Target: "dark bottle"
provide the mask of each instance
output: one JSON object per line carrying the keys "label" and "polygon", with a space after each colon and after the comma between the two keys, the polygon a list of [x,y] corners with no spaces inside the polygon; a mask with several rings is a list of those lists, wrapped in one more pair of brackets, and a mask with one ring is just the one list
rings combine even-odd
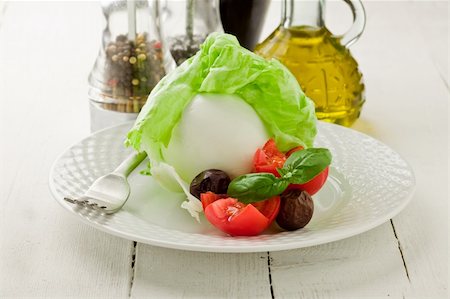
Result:
{"label": "dark bottle", "polygon": [[242,46],[252,51],[259,40],[259,39],[264,22],[267,10],[271,0],[220,0],[220,14],[224,31],[236,36]]}

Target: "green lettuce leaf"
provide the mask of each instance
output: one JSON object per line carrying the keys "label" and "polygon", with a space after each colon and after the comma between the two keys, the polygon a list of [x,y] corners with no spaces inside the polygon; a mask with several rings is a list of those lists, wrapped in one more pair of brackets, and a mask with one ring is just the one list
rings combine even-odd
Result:
{"label": "green lettuce leaf", "polygon": [[162,149],[169,144],[173,130],[181,118],[185,108],[196,94],[202,93],[234,94],[240,97],[253,108],[275,140],[280,150],[285,151],[299,145],[306,147],[311,147],[316,133],[316,119],[313,102],[305,96],[294,76],[277,60],[266,60],[240,46],[237,40],[233,35],[213,33],[206,40],[198,53],[162,79],[150,94],[147,102],[140,113],[133,127],[129,132],[127,136],[126,144],[134,147],[138,151],[146,151],[151,161],[163,161]]}

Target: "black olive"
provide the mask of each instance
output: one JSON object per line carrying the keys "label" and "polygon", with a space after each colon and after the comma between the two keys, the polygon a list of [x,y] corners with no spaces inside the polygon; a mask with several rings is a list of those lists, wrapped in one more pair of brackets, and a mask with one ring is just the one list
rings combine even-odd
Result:
{"label": "black olive", "polygon": [[280,209],[276,219],[277,224],[282,228],[286,230],[296,230],[304,227],[311,219],[313,214],[314,208],[313,202],[311,196],[305,191],[294,189],[286,192],[281,195]]}
{"label": "black olive", "polygon": [[196,176],[193,180],[190,185],[190,193],[197,198],[200,199],[200,194],[205,192],[210,191],[217,194],[227,194],[228,185],[230,184],[230,177],[224,171],[216,169],[210,169],[202,172]]}

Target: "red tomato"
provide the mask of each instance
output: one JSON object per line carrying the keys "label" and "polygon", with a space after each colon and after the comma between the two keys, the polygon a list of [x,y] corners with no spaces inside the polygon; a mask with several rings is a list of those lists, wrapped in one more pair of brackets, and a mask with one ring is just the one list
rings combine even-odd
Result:
{"label": "red tomato", "polygon": [[262,149],[258,149],[255,153],[253,160],[253,166],[254,164],[253,171],[256,172],[264,172],[271,173],[280,178],[279,172],[278,174],[277,168],[281,168],[286,160],[286,156],[280,151],[278,149],[273,139],[269,139],[266,143]]}
{"label": "red tomato", "polygon": [[210,191],[208,191],[208,192],[200,194],[200,199],[202,203],[203,209],[204,211],[208,205],[215,201],[219,199],[225,198],[229,197],[225,194],[216,194]]}
{"label": "red tomato", "polygon": [[[325,169],[315,177],[311,180],[303,184],[292,184],[287,188],[290,189],[298,189],[303,190],[307,192],[311,195],[312,195],[318,192],[327,180],[329,169],[329,167]],[[288,157],[293,153],[297,151],[305,149],[301,145],[290,150],[286,153],[287,158]]]}
{"label": "red tomato", "polygon": [[277,147],[274,140],[271,137],[265,144],[263,147],[263,151],[270,157],[279,156],[284,156],[284,155]]}
{"label": "red tomato", "polygon": [[251,204],[246,205],[233,198],[227,197],[229,198],[219,199],[208,205],[205,210],[205,215],[209,222],[222,231],[232,236],[251,236],[258,235],[268,227],[270,223],[268,218],[265,216],[256,208]]}
{"label": "red tomato", "polygon": [[[254,164],[253,172],[262,172],[271,173],[280,178],[277,168],[281,168],[284,164],[287,158],[293,153],[300,150],[305,149],[301,146],[298,146],[290,150],[285,154],[279,151],[273,139],[269,139],[266,143],[262,149],[258,149],[255,153],[253,160],[253,166]],[[329,169],[328,167],[307,183],[301,184],[293,184],[289,185],[288,189],[298,189],[306,191],[311,195],[315,194],[319,191],[326,181],[328,174]]]}
{"label": "red tomato", "polygon": [[252,203],[250,203],[254,206],[266,217],[268,218],[269,222],[269,224],[272,223],[278,214],[280,207],[280,198],[279,196],[275,196],[266,200]]}
{"label": "red tomato", "polygon": [[[274,196],[274,197],[261,201],[252,203],[252,205],[268,219],[269,224],[272,223],[278,214],[280,206],[280,196]],[[204,211],[208,205],[220,199],[227,198],[229,197],[225,194],[216,194],[210,191],[201,194],[201,200]]]}
{"label": "red tomato", "polygon": [[313,195],[319,191],[327,180],[329,169],[329,167],[325,169],[315,177],[311,180],[303,184],[292,184],[286,189],[298,189],[303,190],[307,192],[311,195]]}
{"label": "red tomato", "polygon": [[287,158],[293,153],[300,150],[302,150],[305,148],[302,146],[298,146],[294,148],[293,148],[286,153],[286,156]]}

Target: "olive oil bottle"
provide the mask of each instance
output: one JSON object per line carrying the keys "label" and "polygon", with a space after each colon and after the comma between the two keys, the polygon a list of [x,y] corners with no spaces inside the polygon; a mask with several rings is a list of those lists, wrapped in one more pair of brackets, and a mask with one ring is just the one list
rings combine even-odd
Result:
{"label": "olive oil bottle", "polygon": [[325,26],[322,18],[325,2],[321,1],[302,0],[298,1],[284,0],[283,14],[281,24],[274,32],[255,48],[256,53],[267,58],[276,58],[281,62],[295,75],[303,90],[315,103],[317,117],[322,120],[346,126],[350,126],[359,116],[365,100],[362,76],[358,69],[358,65],[346,47],[360,35],[364,27],[364,20],[359,20],[355,14],[355,24],[360,27],[358,33],[351,29],[345,36],[334,36]]}

